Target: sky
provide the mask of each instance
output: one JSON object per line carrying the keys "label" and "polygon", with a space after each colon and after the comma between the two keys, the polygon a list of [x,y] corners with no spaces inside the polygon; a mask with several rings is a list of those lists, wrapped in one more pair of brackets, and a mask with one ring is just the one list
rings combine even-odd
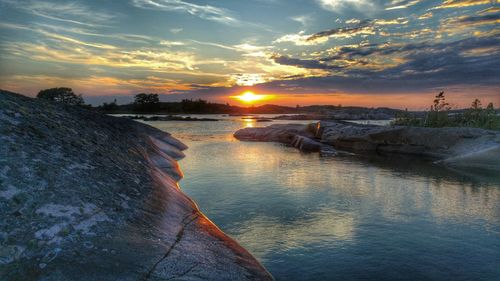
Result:
{"label": "sky", "polygon": [[232,97],[248,90],[274,98],[264,102],[284,105],[333,104],[425,109],[432,103],[433,96],[443,89],[453,107],[466,107],[477,97],[485,104],[490,101],[500,108],[500,0],[214,0],[210,1],[192,0],[0,0],[0,88],[33,96],[41,89],[64,86],[72,88],[88,102],[96,104],[117,99],[119,103],[131,102],[136,93],[159,93],[165,102],[197,97],[216,102],[240,103]]}

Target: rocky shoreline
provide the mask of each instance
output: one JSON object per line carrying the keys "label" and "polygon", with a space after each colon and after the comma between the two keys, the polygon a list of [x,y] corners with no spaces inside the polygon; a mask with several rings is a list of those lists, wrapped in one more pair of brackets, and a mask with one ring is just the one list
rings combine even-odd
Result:
{"label": "rocky shoreline", "polygon": [[195,280],[272,280],[271,276],[254,257],[221,231],[201,213],[195,203],[180,190],[177,182],[183,177],[176,160],[184,157],[182,150],[188,148],[169,134],[132,120],[102,115],[91,111],[29,98],[9,92],[0,91],[0,245],[0,280],[168,280],[172,279]]}
{"label": "rocky shoreline", "polygon": [[364,154],[371,153],[412,155],[432,159],[436,163],[459,168],[473,168],[483,170],[500,171],[500,132],[473,128],[427,128],[415,127],[363,125],[339,121],[321,121],[307,125],[293,124],[279,124],[258,128],[247,128],[239,130],[234,134],[235,138],[245,141],[263,141],[278,142],[293,146],[305,152],[318,152],[331,155],[349,152]]}

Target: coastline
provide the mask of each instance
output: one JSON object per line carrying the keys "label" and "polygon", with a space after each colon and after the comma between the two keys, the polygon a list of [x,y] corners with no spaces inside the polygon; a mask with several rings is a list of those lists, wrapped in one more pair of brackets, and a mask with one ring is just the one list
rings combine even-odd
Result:
{"label": "coastline", "polygon": [[144,124],[123,118],[106,116],[85,110],[28,98],[12,93],[0,92],[0,128],[4,145],[0,150],[1,188],[0,192],[1,228],[0,275],[3,280],[32,279],[57,280],[65,279],[76,280],[160,280],[183,277],[216,280],[273,280],[266,270],[252,255],[231,238],[226,235],[205,216],[191,199],[180,190],[178,182],[183,176],[177,161],[185,155],[181,152],[187,147],[169,134]]}
{"label": "coastline", "polygon": [[278,142],[295,147],[303,152],[319,152],[324,155],[333,155],[354,153],[363,154],[399,154],[426,158],[434,161],[434,163],[461,169],[472,169],[496,171],[500,170],[500,133],[495,131],[473,128],[431,128],[396,126],[365,125],[339,121],[320,121],[309,125],[291,124],[279,124],[263,127],[241,129],[234,133],[234,137],[239,140],[248,141]]}

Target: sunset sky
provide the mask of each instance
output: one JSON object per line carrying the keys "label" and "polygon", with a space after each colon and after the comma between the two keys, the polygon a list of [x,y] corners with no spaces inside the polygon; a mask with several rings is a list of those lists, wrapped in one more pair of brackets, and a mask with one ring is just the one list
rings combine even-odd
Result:
{"label": "sunset sky", "polygon": [[163,101],[187,98],[201,98],[219,102],[241,103],[231,97],[250,90],[257,94],[272,96],[266,103],[290,105],[301,104],[333,104],[394,107],[418,109],[426,108],[438,91],[445,90],[449,101],[457,107],[467,106],[476,97],[500,107],[500,0],[394,0],[390,1],[350,0],[125,0],[52,1],[46,0],[0,0],[0,88],[33,96],[41,89],[59,86],[72,87],[76,93],[82,93],[87,102],[97,104],[117,98],[120,103],[131,101],[134,94],[142,92],[161,93]]}

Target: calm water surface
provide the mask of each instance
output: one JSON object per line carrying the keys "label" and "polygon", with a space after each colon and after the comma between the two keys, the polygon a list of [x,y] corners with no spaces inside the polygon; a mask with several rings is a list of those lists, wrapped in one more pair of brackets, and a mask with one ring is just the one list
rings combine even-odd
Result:
{"label": "calm water surface", "polygon": [[495,175],[469,175],[448,170],[412,159],[389,157],[369,158],[360,156],[327,158],[314,154],[304,154],[292,148],[272,143],[239,142],[231,136],[239,128],[250,126],[264,126],[277,123],[256,123],[236,116],[220,122],[151,122],[150,124],[173,134],[190,147],[186,152],[187,157],[180,163],[186,178],[181,181],[181,188],[197,202],[204,213],[224,231],[235,239],[261,261],[277,280],[500,280],[500,178]]}

